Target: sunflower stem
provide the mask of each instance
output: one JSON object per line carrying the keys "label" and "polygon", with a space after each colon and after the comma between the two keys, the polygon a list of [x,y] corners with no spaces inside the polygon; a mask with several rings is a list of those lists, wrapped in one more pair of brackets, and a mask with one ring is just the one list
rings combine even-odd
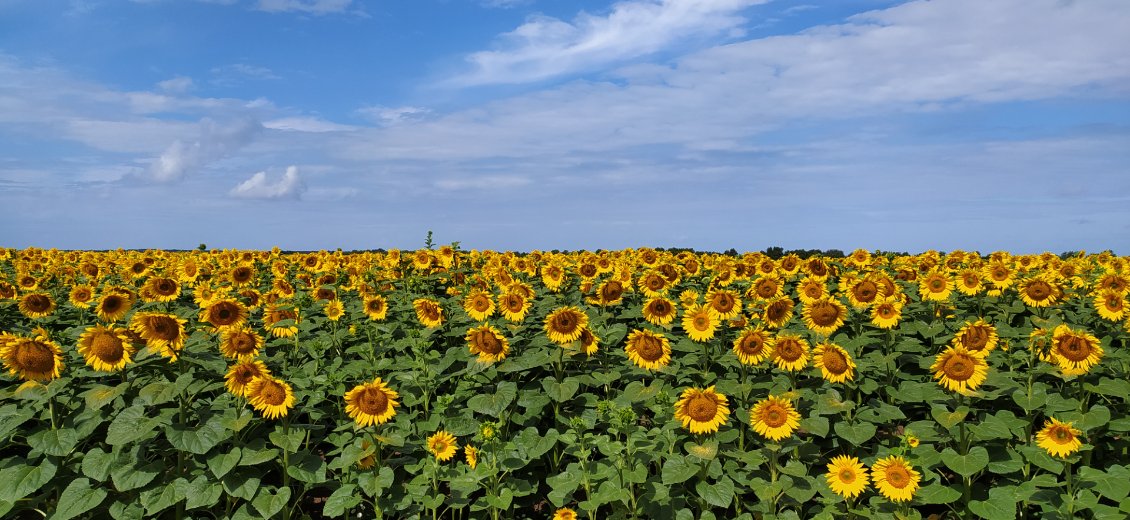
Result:
{"label": "sunflower stem", "polygon": [[57,429],[57,423],[55,409],[55,397],[52,393],[49,398],[49,409],[51,425],[52,430]]}
{"label": "sunflower stem", "polygon": [[[281,457],[283,488],[290,488],[290,476],[288,471],[289,465],[289,447],[284,447],[281,451]],[[284,437],[289,445],[290,420],[289,415],[283,415],[283,429]],[[291,515],[291,507],[283,507],[283,516],[284,520],[289,520]]]}

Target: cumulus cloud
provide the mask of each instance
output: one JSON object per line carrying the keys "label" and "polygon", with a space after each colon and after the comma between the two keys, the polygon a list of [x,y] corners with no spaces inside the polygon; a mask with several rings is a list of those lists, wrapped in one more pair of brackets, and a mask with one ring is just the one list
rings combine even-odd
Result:
{"label": "cumulus cloud", "polygon": [[260,199],[297,199],[307,188],[299,177],[297,166],[290,165],[286,170],[281,179],[274,183],[269,182],[266,171],[259,171],[232,189],[229,194],[237,198]]}
{"label": "cumulus cloud", "polygon": [[352,0],[259,0],[258,9],[269,12],[282,12],[293,11],[304,12],[317,15],[345,12],[352,4]]}
{"label": "cumulus cloud", "polygon": [[617,3],[607,15],[599,16],[582,12],[571,22],[548,16],[533,16],[515,30],[501,36],[501,49],[477,52],[466,57],[473,70],[450,81],[457,86],[525,83],[576,72],[586,72],[598,67],[658,52],[687,39],[729,33],[747,20],[737,14],[743,9],[768,0],[631,0]]}
{"label": "cumulus cloud", "polygon": [[212,162],[225,157],[249,143],[263,128],[257,121],[245,120],[225,125],[206,118],[201,124],[199,136],[193,141],[175,140],[150,166],[149,172],[152,179],[159,182],[171,182],[180,180],[190,173]]}

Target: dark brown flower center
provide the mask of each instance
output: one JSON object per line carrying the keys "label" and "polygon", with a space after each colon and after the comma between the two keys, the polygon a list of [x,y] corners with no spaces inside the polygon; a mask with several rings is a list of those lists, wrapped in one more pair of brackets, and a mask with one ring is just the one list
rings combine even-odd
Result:
{"label": "dark brown flower center", "polygon": [[125,351],[122,340],[115,335],[104,331],[99,330],[95,333],[90,341],[90,351],[94,356],[107,363],[118,363],[123,357]]}
{"label": "dark brown flower center", "polygon": [[1045,300],[1052,295],[1053,291],[1051,286],[1047,283],[1041,280],[1036,280],[1029,283],[1025,288],[1025,292],[1032,300],[1039,301]]}
{"label": "dark brown flower center", "polygon": [[896,488],[900,489],[906,487],[910,482],[910,476],[906,468],[901,465],[896,464],[887,467],[885,471],[885,475],[887,483]]}
{"label": "dark brown flower center", "polygon": [[826,348],[822,357],[822,362],[825,369],[829,372],[836,375],[842,374],[847,371],[849,367],[847,358],[842,352],[834,348]]}
{"label": "dark brown flower center", "polygon": [[878,293],[878,288],[876,284],[869,280],[864,280],[853,287],[852,291],[856,300],[866,303],[874,300]]}
{"label": "dark brown flower center", "polygon": [[973,351],[979,351],[984,349],[991,339],[991,329],[985,325],[974,325],[967,329],[960,339],[962,345],[967,349]]}
{"label": "dark brown flower center", "polygon": [[792,362],[800,359],[803,355],[803,349],[798,341],[792,338],[784,338],[778,340],[775,346],[775,352],[778,357],[788,362]]}
{"label": "dark brown flower center", "polygon": [[40,294],[32,294],[25,297],[25,304],[31,312],[40,313],[45,312],[50,309],[51,304],[51,300],[48,296]]}
{"label": "dark brown flower center", "polygon": [[268,405],[273,406],[282,405],[286,399],[286,392],[284,387],[279,383],[269,380],[265,380],[259,390],[258,396]]}
{"label": "dark brown flower center", "polygon": [[241,331],[233,334],[230,338],[230,345],[232,350],[241,355],[245,355],[254,353],[256,345],[255,337],[250,333]]}
{"label": "dark brown flower center", "polygon": [[387,395],[381,389],[372,387],[365,387],[356,400],[355,404],[360,411],[368,415],[379,415],[387,411],[389,403]]}
{"label": "dark brown flower center", "polygon": [[838,307],[831,302],[823,301],[818,301],[813,304],[810,313],[814,324],[821,327],[826,327],[834,325],[840,317],[840,311]]}
{"label": "dark brown flower center", "polygon": [[763,422],[770,427],[775,428],[780,427],[786,424],[788,417],[788,411],[782,405],[775,403],[770,403],[764,410],[761,415],[762,422]]}
{"label": "dark brown flower center", "polygon": [[658,338],[651,336],[642,336],[636,339],[635,348],[636,354],[641,358],[647,361],[652,362],[659,360],[663,355],[663,350],[662,341]]}
{"label": "dark brown flower center", "polygon": [[472,342],[476,347],[480,351],[490,355],[496,355],[502,351],[502,344],[494,334],[488,330],[477,330],[472,336]]}
{"label": "dark brown flower center", "polygon": [[731,312],[734,308],[736,304],[735,300],[732,295],[725,293],[716,293],[710,302],[715,311],[721,314],[725,314]]}
{"label": "dark brown flower center", "polygon": [[692,398],[687,406],[687,415],[697,422],[707,422],[715,419],[718,410],[718,406],[714,399],[702,394],[699,394]]}
{"label": "dark brown flower center", "polygon": [[976,367],[975,361],[967,355],[961,354],[953,354],[947,358],[943,364],[942,370],[945,376],[952,380],[959,381],[965,381],[969,379],[974,375]]}
{"label": "dark brown flower center", "polygon": [[1062,356],[1073,362],[1079,362],[1087,359],[1091,356],[1092,350],[1092,346],[1085,338],[1075,335],[1067,335],[1059,339],[1056,346],[1057,353]]}
{"label": "dark brown flower center", "polygon": [[28,340],[17,344],[15,356],[17,366],[29,372],[48,373],[53,371],[55,364],[55,360],[53,350],[48,346],[38,341]]}

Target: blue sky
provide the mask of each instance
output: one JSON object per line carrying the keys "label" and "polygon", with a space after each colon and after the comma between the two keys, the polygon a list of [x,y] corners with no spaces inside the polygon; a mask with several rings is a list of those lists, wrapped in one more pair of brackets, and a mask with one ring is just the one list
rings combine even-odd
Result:
{"label": "blue sky", "polygon": [[438,242],[498,250],[688,247],[704,250],[784,248],[1054,252],[1082,249],[1130,254],[1130,30],[1130,1],[976,0],[895,1],[627,0],[621,2],[557,0],[0,0],[0,246],[76,248],[264,248],[305,249],[418,248],[430,229]]}

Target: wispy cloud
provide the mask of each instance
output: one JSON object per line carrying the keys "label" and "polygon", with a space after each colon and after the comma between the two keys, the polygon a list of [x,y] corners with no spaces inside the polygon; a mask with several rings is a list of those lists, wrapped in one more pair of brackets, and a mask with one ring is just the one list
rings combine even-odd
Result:
{"label": "wispy cloud", "polygon": [[182,94],[187,92],[193,88],[194,82],[191,77],[181,76],[177,76],[157,83],[158,88],[165,92],[173,94]]}
{"label": "wispy cloud", "polygon": [[258,172],[232,189],[230,195],[237,198],[262,199],[297,199],[307,188],[299,177],[297,167],[292,165],[287,168],[281,179],[273,183],[269,181],[265,171]]}
{"label": "wispy cloud", "polygon": [[296,11],[319,15],[346,12],[351,6],[354,0],[259,0],[257,7],[260,10],[270,12],[279,12]]}
{"label": "wispy cloud", "polygon": [[389,107],[383,106],[368,106],[356,110],[357,114],[383,126],[390,126],[411,121],[418,121],[431,112],[428,108],[412,106]]}
{"label": "wispy cloud", "polygon": [[230,86],[242,83],[249,80],[275,80],[282,79],[275,72],[266,67],[241,63],[226,65],[212,68],[210,72],[212,75],[211,83],[222,86]]}
{"label": "wispy cloud", "polygon": [[661,51],[690,38],[707,37],[730,33],[746,21],[739,13],[743,9],[768,0],[632,0],[616,3],[609,14],[601,16],[582,12],[571,22],[547,16],[533,16],[515,30],[500,36],[500,49],[476,52],[466,57],[473,70],[452,79],[447,83],[457,86],[527,83],[577,72],[587,72],[601,67]]}
{"label": "wispy cloud", "polygon": [[212,162],[227,156],[251,141],[254,136],[263,129],[257,121],[245,120],[224,125],[211,120],[204,120],[201,125],[199,138],[191,141],[176,140],[150,165],[149,173],[152,179],[158,182],[172,182],[181,180],[188,174]]}

